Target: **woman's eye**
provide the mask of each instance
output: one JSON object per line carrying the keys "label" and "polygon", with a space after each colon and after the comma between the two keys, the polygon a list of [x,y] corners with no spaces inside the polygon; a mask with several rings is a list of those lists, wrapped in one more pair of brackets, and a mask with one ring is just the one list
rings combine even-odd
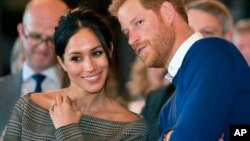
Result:
{"label": "woman's eye", "polygon": [[103,53],[103,51],[94,51],[92,54],[92,55],[97,57],[102,55]]}
{"label": "woman's eye", "polygon": [[77,56],[74,57],[73,58],[72,56],[71,61],[76,62],[80,62],[81,60],[81,58]]}

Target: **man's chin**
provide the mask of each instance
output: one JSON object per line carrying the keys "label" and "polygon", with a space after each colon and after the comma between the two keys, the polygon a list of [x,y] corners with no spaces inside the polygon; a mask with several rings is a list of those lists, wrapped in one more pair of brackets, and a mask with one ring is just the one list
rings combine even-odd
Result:
{"label": "man's chin", "polygon": [[151,60],[152,61],[148,60],[143,63],[149,68],[163,68],[165,67],[160,64],[158,64],[158,63]]}
{"label": "man's chin", "polygon": [[39,62],[41,63],[38,62],[32,65],[37,69],[42,70],[44,70],[52,66],[54,65],[50,63],[52,62],[47,63],[49,62]]}
{"label": "man's chin", "polygon": [[150,68],[155,66],[154,65],[152,62],[151,62],[147,60],[146,60],[144,61],[143,61],[145,66]]}

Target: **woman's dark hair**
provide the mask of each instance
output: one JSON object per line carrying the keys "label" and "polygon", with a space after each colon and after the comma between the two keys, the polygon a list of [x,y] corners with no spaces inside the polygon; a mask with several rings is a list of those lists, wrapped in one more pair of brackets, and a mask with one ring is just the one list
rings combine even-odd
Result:
{"label": "woman's dark hair", "polygon": [[102,47],[103,47],[104,51],[108,58],[109,62],[110,63],[111,63],[111,59],[112,53],[111,49],[112,43],[114,43],[111,30],[109,25],[110,23],[108,15],[102,15],[92,10],[85,7],[80,7],[82,8],[77,8],[69,11],[67,15],[66,16],[62,16],[59,22],[59,24],[56,28],[54,36],[55,46],[55,51],[56,55],[60,57],[63,61],[64,60],[63,55],[65,51],[65,49],[68,43],[69,39],[81,29],[83,28],[87,28],[89,29],[96,35],[100,42]]}

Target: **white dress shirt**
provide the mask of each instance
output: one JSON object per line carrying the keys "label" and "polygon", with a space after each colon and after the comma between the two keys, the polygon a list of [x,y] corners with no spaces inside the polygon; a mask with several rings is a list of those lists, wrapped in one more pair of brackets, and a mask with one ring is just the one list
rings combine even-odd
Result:
{"label": "white dress shirt", "polygon": [[173,77],[176,75],[181,65],[186,54],[192,45],[198,40],[203,38],[202,34],[198,32],[195,33],[186,40],[178,49],[172,59],[168,67],[168,74],[164,77],[171,82],[172,82]]}
{"label": "white dress shirt", "polygon": [[[62,87],[62,83],[60,78],[59,76],[58,65],[55,65],[41,72],[40,73],[46,76],[46,77],[42,83],[42,88],[43,92],[45,92],[61,88]],[[28,63],[24,62],[23,66],[22,79],[23,77],[22,81],[21,96],[25,95],[30,92],[32,92],[35,90],[36,82],[32,77],[35,73],[27,64]]]}

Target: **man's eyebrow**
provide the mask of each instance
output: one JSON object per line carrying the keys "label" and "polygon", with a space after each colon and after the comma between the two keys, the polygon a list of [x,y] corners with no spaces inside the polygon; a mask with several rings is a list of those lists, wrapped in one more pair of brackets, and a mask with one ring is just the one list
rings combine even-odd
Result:
{"label": "man's eyebrow", "polygon": [[[128,31],[129,31],[127,27],[125,28],[121,27],[121,30],[126,36],[127,32]],[[137,17],[133,18],[133,19],[129,21],[129,25],[130,25],[136,21],[137,19],[138,21],[138,17]]]}

